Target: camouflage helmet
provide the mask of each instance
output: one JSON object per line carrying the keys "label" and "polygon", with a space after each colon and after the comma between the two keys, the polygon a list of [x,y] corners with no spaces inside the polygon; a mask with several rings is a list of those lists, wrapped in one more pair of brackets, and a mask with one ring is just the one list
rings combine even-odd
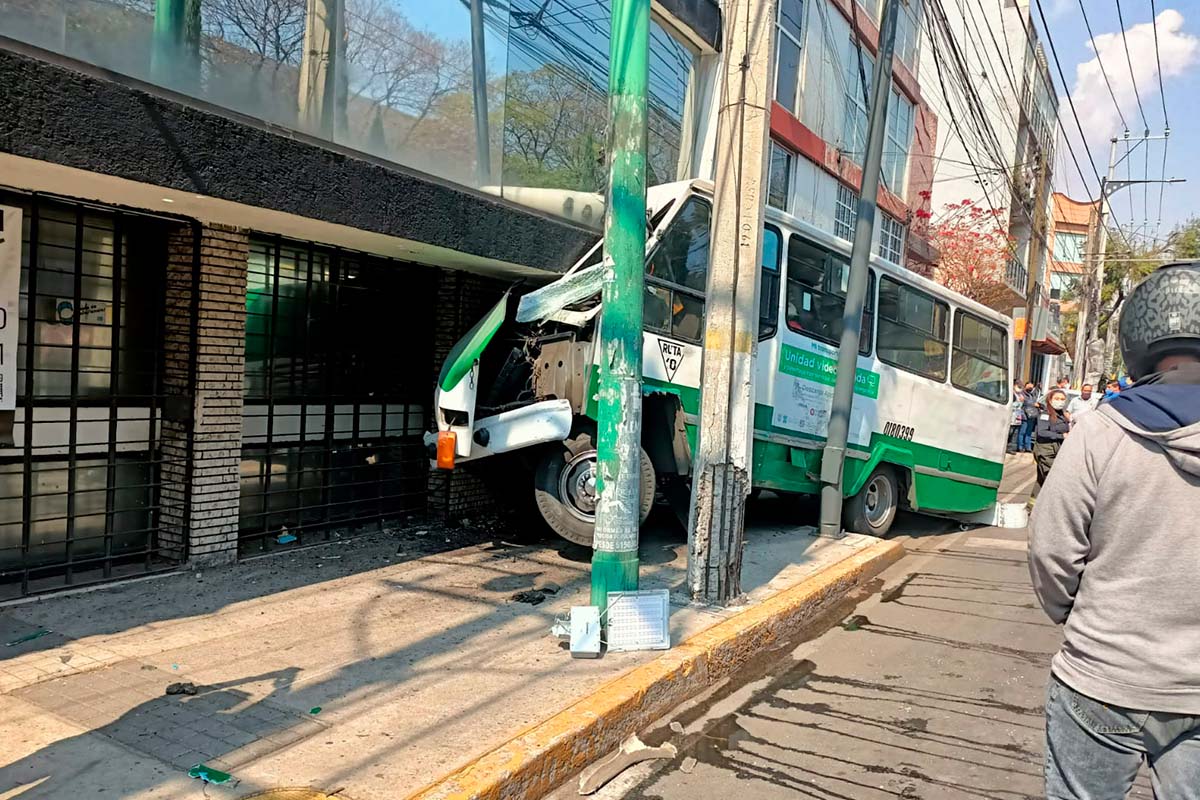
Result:
{"label": "camouflage helmet", "polygon": [[1121,309],[1119,332],[1121,352],[1130,375],[1137,381],[1156,370],[1156,365],[1165,356],[1182,353],[1190,353],[1200,357],[1200,261],[1163,265],[1134,288]]}

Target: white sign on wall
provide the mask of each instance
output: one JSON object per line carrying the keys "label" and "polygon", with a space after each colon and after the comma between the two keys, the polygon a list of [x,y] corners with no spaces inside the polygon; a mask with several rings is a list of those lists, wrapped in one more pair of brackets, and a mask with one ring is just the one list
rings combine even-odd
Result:
{"label": "white sign on wall", "polygon": [[16,409],[17,389],[17,362],[21,251],[22,239],[22,209],[0,205],[0,411],[11,411]]}

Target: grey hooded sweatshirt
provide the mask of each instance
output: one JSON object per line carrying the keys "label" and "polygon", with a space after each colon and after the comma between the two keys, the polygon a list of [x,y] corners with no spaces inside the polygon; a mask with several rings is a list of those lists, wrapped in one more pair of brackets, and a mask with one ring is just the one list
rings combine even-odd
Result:
{"label": "grey hooded sweatshirt", "polygon": [[1049,618],[1064,626],[1064,643],[1052,663],[1053,674],[1077,691],[1102,702],[1131,709],[1200,715],[1200,385],[1154,385],[1137,387],[1082,418],[1067,438],[1039,495],[1030,524],[1029,566],[1035,591]]}

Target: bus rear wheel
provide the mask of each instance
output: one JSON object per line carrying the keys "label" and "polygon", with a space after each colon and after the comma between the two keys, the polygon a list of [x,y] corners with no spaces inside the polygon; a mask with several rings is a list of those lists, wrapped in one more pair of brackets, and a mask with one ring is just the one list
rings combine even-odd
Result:
{"label": "bus rear wheel", "polygon": [[891,467],[882,464],[874,470],[858,493],[844,502],[843,515],[846,529],[853,532],[880,537],[886,536],[894,522],[899,504],[899,489],[895,474]]}
{"label": "bus rear wheel", "polygon": [[[589,548],[593,545],[597,491],[597,456],[593,433],[589,431],[576,431],[570,438],[557,445],[549,447],[539,460],[534,475],[534,488],[537,507],[546,524],[558,535],[571,542]],[[650,513],[654,501],[656,480],[655,470],[644,448],[641,452],[641,502],[639,523],[644,522]]]}

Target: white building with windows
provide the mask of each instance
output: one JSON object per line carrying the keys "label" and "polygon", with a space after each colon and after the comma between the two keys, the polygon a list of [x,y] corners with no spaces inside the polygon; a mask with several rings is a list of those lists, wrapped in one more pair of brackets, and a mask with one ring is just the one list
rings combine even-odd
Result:
{"label": "white building with windows", "polygon": [[[780,0],[769,178],[768,203],[839,237],[852,239],[867,129],[867,103],[878,44],[882,0]],[[933,175],[932,154],[938,126],[917,77],[925,0],[904,0],[898,27],[892,93],[888,111],[882,186],[878,198],[880,214],[875,236],[875,251],[890,262],[924,271],[933,262],[926,232]]]}

